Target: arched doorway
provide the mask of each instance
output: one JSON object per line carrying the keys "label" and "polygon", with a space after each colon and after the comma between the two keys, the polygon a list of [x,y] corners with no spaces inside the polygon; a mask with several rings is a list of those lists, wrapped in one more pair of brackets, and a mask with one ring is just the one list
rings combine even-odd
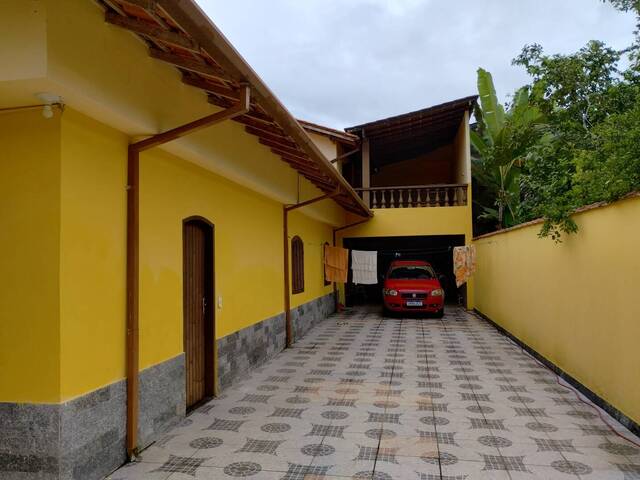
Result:
{"label": "arched doorway", "polygon": [[191,217],[183,220],[183,329],[185,360],[186,394],[186,409],[192,408],[205,399],[214,396],[215,375],[214,371],[215,313],[213,297],[214,287],[214,225],[200,217]]}

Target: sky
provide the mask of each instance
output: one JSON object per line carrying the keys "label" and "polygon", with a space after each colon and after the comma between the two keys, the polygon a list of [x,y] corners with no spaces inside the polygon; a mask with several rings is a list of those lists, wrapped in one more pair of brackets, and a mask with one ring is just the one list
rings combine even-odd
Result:
{"label": "sky", "polygon": [[511,60],[518,55],[525,44],[540,43],[547,53],[572,53],[593,39],[601,40],[615,48],[627,47],[633,39],[634,17],[617,11],[600,0],[228,0],[196,0],[200,5],[275,94],[296,117],[336,128],[342,128],[420,109],[476,93],[476,71],[479,66],[492,72],[499,97],[503,99],[528,82],[528,77],[521,67],[511,66]]}

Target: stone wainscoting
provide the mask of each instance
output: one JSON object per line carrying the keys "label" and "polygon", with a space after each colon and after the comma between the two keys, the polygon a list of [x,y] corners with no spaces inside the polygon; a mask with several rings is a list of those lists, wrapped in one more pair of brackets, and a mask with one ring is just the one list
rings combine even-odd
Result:
{"label": "stone wainscoting", "polygon": [[28,404],[0,403],[0,478],[7,480],[24,480],[93,479],[101,478],[123,463],[126,458],[125,440],[126,430],[126,383],[122,380],[62,404]]}
{"label": "stone wainscoting", "polygon": [[335,297],[333,293],[320,297],[312,301],[299,306],[291,310],[293,326],[294,340],[301,339],[311,329],[321,321],[325,319],[330,315],[335,313]]}
{"label": "stone wainscoting", "polygon": [[[217,341],[218,377],[218,391],[222,391],[247,374],[249,370],[260,366],[285,348],[286,337],[284,312],[229,335]],[[302,338],[312,327],[335,312],[334,294],[332,293],[292,309],[291,313],[295,340]]]}
{"label": "stone wainscoting", "polygon": [[[126,461],[126,381],[122,380],[61,404],[46,404],[0,403],[0,477],[4,480],[93,480],[101,479]],[[145,447],[185,417],[185,397],[184,354],[140,372],[140,388],[139,447]]]}
{"label": "stone wainscoting", "polygon": [[139,408],[138,445],[140,449],[146,447],[159,438],[161,434],[179,423],[186,416],[186,388],[185,365],[185,355],[183,353],[173,358],[148,368],[141,371],[139,378]]}
{"label": "stone wainscoting", "polygon": [[[107,475],[126,461],[126,381],[122,380],[61,404],[0,403],[0,477],[4,480],[98,480]],[[141,449],[149,445],[185,417],[185,356],[180,355],[141,371],[139,381],[139,411],[138,444]],[[252,368],[260,366],[285,348],[285,314],[279,314],[227,336],[217,341],[219,389],[224,389],[246,374]],[[329,294],[292,309],[294,339],[299,340],[312,328],[335,311],[334,294]]]}
{"label": "stone wainscoting", "polygon": [[285,315],[283,313],[262,321],[217,340],[217,352],[218,392],[223,390],[248,373],[249,369],[258,367],[284,349],[286,340],[285,323]]}

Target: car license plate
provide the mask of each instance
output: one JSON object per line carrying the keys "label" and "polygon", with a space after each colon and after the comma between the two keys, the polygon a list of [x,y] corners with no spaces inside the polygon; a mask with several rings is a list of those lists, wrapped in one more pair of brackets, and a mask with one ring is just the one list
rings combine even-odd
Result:
{"label": "car license plate", "polygon": [[421,301],[407,301],[406,304],[407,306],[411,306],[415,307],[419,306],[423,306],[423,302]]}

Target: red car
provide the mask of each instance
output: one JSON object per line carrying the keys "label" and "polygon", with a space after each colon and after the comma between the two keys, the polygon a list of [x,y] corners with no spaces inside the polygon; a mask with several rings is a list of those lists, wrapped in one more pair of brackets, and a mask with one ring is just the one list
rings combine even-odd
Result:
{"label": "red car", "polygon": [[384,280],[383,299],[385,313],[394,312],[422,312],[435,313],[438,317],[442,317],[444,313],[444,291],[434,269],[427,261],[393,261],[390,266]]}

